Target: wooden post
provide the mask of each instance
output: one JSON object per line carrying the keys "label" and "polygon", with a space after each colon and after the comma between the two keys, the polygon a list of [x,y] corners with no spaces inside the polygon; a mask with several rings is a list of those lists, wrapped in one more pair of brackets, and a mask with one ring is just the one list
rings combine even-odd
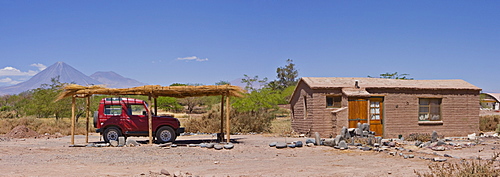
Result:
{"label": "wooden post", "polygon": [[75,96],[72,96],[72,102],[71,115],[72,113],[71,118],[71,145],[74,145],[74,141],[75,127],[76,120],[75,115],[76,100]]}
{"label": "wooden post", "polygon": [[155,116],[158,116],[158,112],[157,101],[157,97],[154,97],[154,112]]}
{"label": "wooden post", "polygon": [[89,141],[89,129],[90,125],[89,127],[90,110],[90,96],[87,97],[86,113],[86,143],[90,142]]}
{"label": "wooden post", "polygon": [[149,144],[152,144],[153,143],[152,130],[152,121],[151,106],[151,92],[148,96],[148,117],[149,133]]}
{"label": "wooden post", "polygon": [[229,144],[230,140],[230,97],[228,94],[226,97],[227,101],[226,102],[227,109],[226,107],[226,132],[227,140],[226,140]]}
{"label": "wooden post", "polygon": [[221,110],[220,114],[221,116],[220,137],[218,135],[218,141],[219,139],[221,143],[222,142],[224,141],[224,135],[223,137],[224,129],[224,104],[225,98],[224,100],[224,95],[220,95],[222,96],[221,101]]}

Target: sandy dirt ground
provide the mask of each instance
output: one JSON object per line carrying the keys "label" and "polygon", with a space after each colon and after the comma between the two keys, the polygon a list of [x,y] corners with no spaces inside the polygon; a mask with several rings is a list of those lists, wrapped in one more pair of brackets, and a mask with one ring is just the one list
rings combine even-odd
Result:
{"label": "sandy dirt ground", "polygon": [[[414,146],[407,146],[401,151],[391,148],[382,152],[364,151],[352,147],[348,150],[340,150],[325,146],[277,149],[269,146],[270,142],[280,142],[305,141],[305,138],[293,138],[275,137],[263,135],[235,135],[231,136],[235,148],[219,150],[196,147],[190,147],[186,145],[215,141],[214,137],[207,135],[179,136],[176,142],[178,147],[167,148],[146,144],[145,138],[133,138],[144,144],[136,147],[70,147],[70,137],[50,138],[28,138],[24,139],[6,138],[0,138],[0,176],[162,176],[161,171],[168,171],[171,175],[178,174],[197,176],[416,176],[414,170],[422,172],[428,171],[428,163],[442,163],[423,159],[438,157],[448,159],[448,162],[458,162],[460,158],[469,159],[478,157],[489,158],[500,148],[497,138],[485,138],[477,145],[470,145],[471,142],[462,140],[455,143],[469,144],[466,148],[457,149],[448,146],[445,151],[434,151],[428,148],[418,148]],[[85,144],[85,136],[77,135],[75,144]],[[91,134],[89,142],[100,142],[99,134]],[[412,154],[416,157],[405,159],[399,153]],[[444,157],[445,153],[453,157]],[[394,157],[389,152],[396,152]]]}

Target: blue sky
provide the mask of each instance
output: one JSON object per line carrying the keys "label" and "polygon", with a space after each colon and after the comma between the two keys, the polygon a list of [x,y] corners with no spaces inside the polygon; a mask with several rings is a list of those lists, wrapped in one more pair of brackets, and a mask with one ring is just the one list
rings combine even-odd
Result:
{"label": "blue sky", "polygon": [[0,0],[0,85],[3,86],[23,81],[47,66],[62,61],[90,76],[97,71],[114,71],[118,74],[150,84],[169,85],[173,83],[200,83],[210,85],[222,80],[229,81],[242,78],[244,74],[275,79],[277,67],[284,66],[287,59],[293,59],[301,77],[356,77],[377,76],[382,73],[391,72],[407,73],[415,79],[462,79],[482,88],[484,92],[500,92],[499,68],[500,64],[500,1],[282,1],[91,1],[32,1]]}

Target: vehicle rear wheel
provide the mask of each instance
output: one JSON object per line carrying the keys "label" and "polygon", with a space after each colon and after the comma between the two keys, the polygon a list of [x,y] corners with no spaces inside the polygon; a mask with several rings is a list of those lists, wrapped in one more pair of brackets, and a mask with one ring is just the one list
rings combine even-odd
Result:
{"label": "vehicle rear wheel", "polygon": [[117,141],[118,141],[119,137],[122,136],[121,131],[119,131],[119,129],[115,127],[111,127],[106,129],[105,130],[103,133],[103,137],[105,142],[108,142],[112,140]]}
{"label": "vehicle rear wheel", "polygon": [[156,131],[156,137],[157,143],[162,143],[171,142],[175,141],[176,137],[175,131],[170,127],[168,126],[164,126],[160,128]]}

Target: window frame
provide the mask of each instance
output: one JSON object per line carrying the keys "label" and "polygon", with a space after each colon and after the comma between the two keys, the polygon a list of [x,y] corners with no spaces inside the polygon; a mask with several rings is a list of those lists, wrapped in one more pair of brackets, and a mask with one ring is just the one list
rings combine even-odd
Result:
{"label": "window frame", "polygon": [[[442,98],[430,98],[424,97],[426,98],[418,98],[418,121],[421,122],[442,122],[443,119],[442,114]],[[438,114],[439,118],[435,120],[434,121],[431,115],[436,115],[434,111],[433,113],[433,109],[439,109]],[[427,102],[429,103],[425,104],[420,103],[424,100],[428,100]],[[437,101],[438,103],[436,107],[436,104],[432,104],[433,101]],[[428,110],[426,111],[422,111],[422,108],[426,108]],[[420,117],[423,115],[427,115],[427,117],[425,118]]]}
{"label": "window frame", "polygon": [[[340,95],[327,95],[325,98],[326,104],[326,108],[341,108],[342,106],[342,96]],[[331,101],[331,106],[329,106],[329,98],[333,99]],[[336,101],[335,99],[337,98],[338,100]]]}

